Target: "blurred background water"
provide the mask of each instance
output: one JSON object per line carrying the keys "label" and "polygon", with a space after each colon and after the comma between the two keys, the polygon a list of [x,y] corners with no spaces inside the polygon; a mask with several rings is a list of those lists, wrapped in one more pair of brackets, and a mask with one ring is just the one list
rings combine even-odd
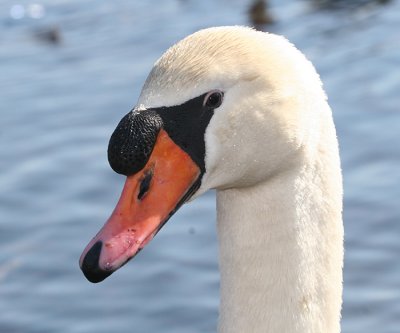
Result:
{"label": "blurred background water", "polygon": [[[0,333],[99,332],[215,332],[218,313],[219,281],[215,227],[215,195],[209,193],[182,208],[163,229],[153,242],[131,262],[103,283],[94,285],[86,281],[78,268],[78,259],[83,248],[99,229],[112,211],[120,193],[124,179],[109,168],[106,153],[109,136],[122,116],[135,104],[142,85],[155,60],[173,43],[200,28],[222,25],[252,25],[248,12],[251,1],[235,0],[97,1],[60,0],[54,1],[2,0],[0,7]],[[400,333],[400,174],[399,170],[400,154],[400,1],[338,1],[276,0],[269,3],[271,25],[260,27],[265,30],[285,35],[313,61],[322,77],[332,107],[340,141],[344,175],[346,248],[344,278],[343,332]]]}

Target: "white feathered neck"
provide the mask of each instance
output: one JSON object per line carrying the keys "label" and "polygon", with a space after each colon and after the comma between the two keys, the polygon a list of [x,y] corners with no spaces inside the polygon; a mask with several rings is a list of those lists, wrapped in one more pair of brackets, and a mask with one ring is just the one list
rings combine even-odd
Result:
{"label": "white feathered neck", "polygon": [[[299,161],[296,165],[274,177],[250,187],[228,189],[217,192],[218,229],[220,248],[221,298],[219,332],[228,333],[250,332],[255,333],[269,332],[308,333],[340,333],[340,315],[342,288],[343,232],[341,220],[341,181],[339,169],[332,170],[332,162],[337,168],[338,162],[334,139],[321,146],[321,157],[311,161]],[[327,135],[335,135],[331,128],[325,128]],[[334,145],[332,149],[325,150],[330,145]]]}
{"label": "white feathered neck", "polygon": [[221,298],[219,332],[225,333],[339,333],[342,286],[343,232],[341,213],[342,205],[342,184],[336,136],[331,113],[318,76],[310,62],[292,45],[281,37],[241,27],[222,27],[202,30],[186,38],[168,50],[156,63],[145,84],[138,103],[146,108],[179,104],[213,89],[224,90],[224,102],[215,112],[206,131],[206,172],[196,196],[212,188],[217,189],[218,229],[220,246]]}

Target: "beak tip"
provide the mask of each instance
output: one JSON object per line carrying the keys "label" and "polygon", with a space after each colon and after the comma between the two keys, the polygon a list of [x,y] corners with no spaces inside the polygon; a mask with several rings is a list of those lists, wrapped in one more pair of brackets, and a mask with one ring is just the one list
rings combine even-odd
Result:
{"label": "beak tip", "polygon": [[94,244],[86,254],[81,262],[80,266],[83,273],[87,280],[93,283],[97,283],[102,281],[114,272],[112,271],[106,271],[100,268],[99,264],[99,260],[101,252],[102,247],[102,243],[103,242],[99,241]]}
{"label": "beak tip", "polygon": [[112,272],[110,272],[104,271],[100,269],[96,271],[87,272],[83,270],[84,275],[90,283],[98,283],[102,281],[112,274]]}

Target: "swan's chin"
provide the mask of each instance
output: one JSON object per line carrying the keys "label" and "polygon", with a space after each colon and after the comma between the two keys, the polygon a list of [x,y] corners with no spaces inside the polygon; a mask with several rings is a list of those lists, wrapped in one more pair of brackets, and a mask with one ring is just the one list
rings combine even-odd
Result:
{"label": "swan's chin", "polygon": [[200,169],[184,151],[172,141],[166,132],[161,130],[159,134],[151,156],[144,168],[136,174],[127,177],[122,193],[117,205],[109,219],[103,227],[87,246],[80,257],[80,267],[88,280],[95,283],[102,281],[136,255],[144,246],[148,244],[169,218],[197,189],[200,182]]}

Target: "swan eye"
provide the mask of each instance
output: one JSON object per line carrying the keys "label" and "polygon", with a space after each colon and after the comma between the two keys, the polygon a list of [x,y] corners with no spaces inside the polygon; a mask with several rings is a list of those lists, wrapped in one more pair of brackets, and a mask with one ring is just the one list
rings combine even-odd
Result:
{"label": "swan eye", "polygon": [[219,107],[222,103],[223,99],[223,92],[219,91],[212,91],[207,94],[204,101],[204,106],[214,109]]}

